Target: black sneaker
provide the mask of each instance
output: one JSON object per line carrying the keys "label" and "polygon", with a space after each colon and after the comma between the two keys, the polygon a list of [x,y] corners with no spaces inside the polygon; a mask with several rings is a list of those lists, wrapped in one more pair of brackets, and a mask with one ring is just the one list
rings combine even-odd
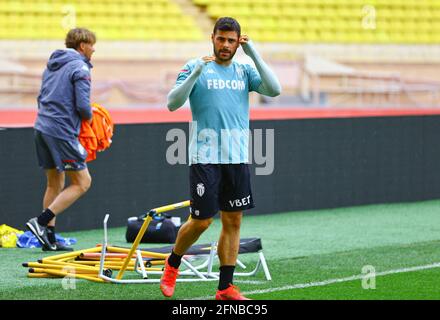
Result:
{"label": "black sneaker", "polygon": [[31,219],[26,223],[27,228],[36,236],[37,240],[41,243],[43,247],[45,246],[54,250],[56,249],[56,245],[51,244],[48,239],[48,236],[47,227],[43,226],[39,224],[36,217]]}
{"label": "black sneaker", "polygon": [[54,242],[56,243],[51,244],[55,246],[55,249],[52,248],[45,245],[42,246],[42,250],[45,251],[73,251],[73,248],[66,246],[65,246],[59,242]]}

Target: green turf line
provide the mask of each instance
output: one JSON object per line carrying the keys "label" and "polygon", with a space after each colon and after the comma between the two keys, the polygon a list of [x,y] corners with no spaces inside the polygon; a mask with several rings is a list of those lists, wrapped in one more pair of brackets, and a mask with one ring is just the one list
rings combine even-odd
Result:
{"label": "green turf line", "polygon": [[367,289],[362,287],[362,280],[356,280],[328,285],[283,291],[249,295],[252,299],[287,300],[306,300],[386,300],[436,300],[440,299],[440,292],[438,289],[440,285],[440,268],[434,269],[394,274],[376,277],[374,286]]}

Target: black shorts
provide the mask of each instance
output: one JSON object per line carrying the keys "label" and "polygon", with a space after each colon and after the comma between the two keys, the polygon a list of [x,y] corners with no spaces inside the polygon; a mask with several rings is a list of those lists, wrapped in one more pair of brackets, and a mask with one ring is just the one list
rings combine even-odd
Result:
{"label": "black shorts", "polygon": [[56,168],[58,172],[67,171],[79,171],[88,168],[85,161],[87,157],[87,152],[81,144],[77,141],[62,140],[45,134],[35,129],[35,142],[38,161],[40,167],[44,169],[51,169]]}
{"label": "black shorts", "polygon": [[192,218],[197,219],[207,219],[216,215],[219,210],[228,212],[240,211],[254,208],[254,204],[251,190],[250,179],[250,173],[248,164],[194,164],[190,166],[190,177],[191,205],[190,210]]}

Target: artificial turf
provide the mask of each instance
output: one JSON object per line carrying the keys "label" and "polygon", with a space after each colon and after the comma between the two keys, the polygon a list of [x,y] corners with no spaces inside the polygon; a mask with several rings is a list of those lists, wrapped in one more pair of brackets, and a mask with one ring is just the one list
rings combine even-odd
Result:
{"label": "artificial turf", "polygon": [[[377,273],[440,262],[440,216],[438,212],[440,200],[413,203],[376,205],[324,210],[295,212],[257,216],[245,216],[240,237],[260,237],[273,280],[266,282],[262,270],[255,277],[236,278],[238,286],[253,299],[278,299],[282,300],[325,299],[439,299],[440,295],[435,289],[440,283],[439,268],[399,273],[393,273],[376,277],[376,289],[363,289],[360,279],[304,288],[282,289],[290,286],[360,275],[364,266],[372,265]],[[21,266],[22,262],[35,261],[49,254],[37,249],[0,249],[0,272],[2,276],[0,283],[0,299],[51,299],[69,300],[73,299],[96,300],[147,300],[164,299],[157,284],[100,284],[82,280],[75,281],[75,289],[64,290],[61,279],[30,279],[26,277],[27,269]],[[217,286],[215,282],[177,283],[174,299],[208,299],[213,297]],[[74,249],[90,248],[102,241],[102,230],[65,233],[61,235],[77,238],[78,242]],[[110,242],[115,245],[129,246],[125,241],[125,228],[110,228],[109,233]],[[208,243],[218,238],[220,223],[217,219],[209,230],[199,239],[198,243]],[[251,254],[238,257],[252,267],[255,263],[257,256]],[[141,247],[152,247],[143,243]],[[253,282],[239,282],[241,280]]]}

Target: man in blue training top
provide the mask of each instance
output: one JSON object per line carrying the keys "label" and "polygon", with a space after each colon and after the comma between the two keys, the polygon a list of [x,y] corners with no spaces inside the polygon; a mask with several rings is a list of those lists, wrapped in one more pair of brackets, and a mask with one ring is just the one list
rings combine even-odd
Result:
{"label": "man in blue training top", "polygon": [[[187,63],[180,72],[175,85],[168,95],[168,108],[172,111],[180,108],[189,97],[193,120],[190,132],[189,159],[190,163],[191,219],[180,228],[172,254],[167,258],[160,286],[162,292],[167,298],[173,295],[181,258],[190,247],[209,226],[217,212],[221,211],[222,228],[218,244],[218,254],[220,261],[220,277],[216,300],[242,300],[246,299],[233,284],[233,276],[239,249],[241,220],[243,211],[254,207],[252,196],[248,164],[249,112],[249,92],[253,91],[272,97],[280,95],[281,89],[278,79],[262,59],[247,35],[242,35],[239,23],[233,18],[225,17],[219,19],[216,23],[211,37],[213,45],[214,55],[192,60]],[[248,56],[254,61],[256,69],[246,64],[237,63],[232,60],[236,51],[240,45]]]}
{"label": "man in blue training top", "polygon": [[[53,52],[44,71],[40,93],[38,97],[38,115],[34,126],[36,150],[39,164],[45,171],[47,180],[47,185],[43,200],[43,212],[37,217],[30,219],[25,226],[37,237],[44,251],[69,251],[74,250],[56,241],[55,232],[55,226],[56,216],[70,206],[90,188],[91,178],[86,163],[87,153],[78,140],[82,119],[92,122],[92,112],[90,101],[91,78],[90,73],[92,66],[90,62],[94,49],[96,38],[95,33],[83,28],[76,28],[69,31],[65,40],[66,49]],[[65,183],[65,174],[69,177],[70,185],[64,189]]]}

